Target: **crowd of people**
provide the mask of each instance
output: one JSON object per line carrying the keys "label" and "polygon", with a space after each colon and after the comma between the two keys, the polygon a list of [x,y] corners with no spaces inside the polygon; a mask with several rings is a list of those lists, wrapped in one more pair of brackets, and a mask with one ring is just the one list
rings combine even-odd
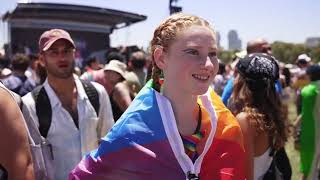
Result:
{"label": "crowd of people", "polygon": [[288,100],[290,93],[294,92],[298,117],[293,124],[296,128],[294,135],[296,148],[300,153],[302,179],[316,179],[319,173],[320,141],[320,68],[306,53],[298,56],[294,67],[284,64],[272,56],[272,48],[265,39],[260,38],[249,41],[245,51],[237,52],[229,65],[219,60],[215,29],[202,17],[178,13],[167,18],[155,29],[151,43],[149,52],[138,49],[126,55],[120,50],[113,49],[106,54],[105,63],[101,63],[96,57],[90,57],[80,65],[76,60],[76,47],[71,34],[62,29],[53,29],[45,31],[39,38],[39,51],[36,55],[14,54],[8,63],[1,62],[0,87],[0,111],[2,115],[0,130],[0,179],[46,179],[50,180],[109,179],[239,179],[255,180],[276,179],[291,179],[292,171],[285,147],[289,137]]}

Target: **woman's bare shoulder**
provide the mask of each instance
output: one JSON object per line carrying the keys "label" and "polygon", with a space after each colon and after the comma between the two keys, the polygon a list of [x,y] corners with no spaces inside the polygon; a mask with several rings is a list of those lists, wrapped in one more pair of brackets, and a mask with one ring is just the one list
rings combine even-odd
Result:
{"label": "woman's bare shoulder", "polygon": [[252,124],[249,119],[249,117],[248,113],[244,112],[240,112],[240,113],[236,115],[236,119],[238,120],[240,126],[243,133],[250,133],[254,132],[251,130],[253,129]]}
{"label": "woman's bare shoulder", "polygon": [[239,121],[248,121],[248,113],[244,112],[240,112],[240,113],[236,115],[236,117],[238,120]]}

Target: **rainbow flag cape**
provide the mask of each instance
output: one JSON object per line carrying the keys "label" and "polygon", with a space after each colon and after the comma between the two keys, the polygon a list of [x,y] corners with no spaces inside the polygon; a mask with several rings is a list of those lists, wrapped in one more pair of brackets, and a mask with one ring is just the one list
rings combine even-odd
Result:
{"label": "rainbow flag cape", "polygon": [[318,175],[318,168],[320,156],[320,97],[320,81],[315,81],[304,87],[301,92],[302,102],[302,119],[301,123],[300,150],[300,155],[301,163],[300,168],[303,173],[310,179],[317,179]]}
{"label": "rainbow flag cape", "polygon": [[243,143],[241,130],[239,125],[234,117],[222,102],[219,96],[210,89],[205,95],[199,96],[199,102],[204,106],[209,115],[211,129],[203,150],[194,164],[186,154],[183,145],[175,120],[172,108],[168,99],[160,94],[150,87],[149,82],[139,93],[127,110],[120,118],[108,134],[104,137],[98,149],[85,156],[82,160],[69,175],[69,180],[81,180],[128,179],[133,180],[156,179],[170,179],[174,180],[185,179],[191,179],[192,175],[199,176],[201,180],[212,179],[244,179],[245,168]]}

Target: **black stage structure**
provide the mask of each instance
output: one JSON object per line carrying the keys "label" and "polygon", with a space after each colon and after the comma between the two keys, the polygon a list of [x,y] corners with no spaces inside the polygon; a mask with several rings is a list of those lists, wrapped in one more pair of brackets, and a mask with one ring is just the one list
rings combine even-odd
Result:
{"label": "black stage structure", "polygon": [[110,40],[109,36],[113,31],[114,29],[123,28],[135,23],[146,20],[146,16],[138,14],[104,8],[78,5],[47,3],[18,3],[16,7],[12,12],[8,12],[1,17],[3,21],[7,22],[8,28],[8,51],[9,55],[19,52],[25,52],[26,48],[33,53],[38,52],[38,40],[41,34],[46,30],[53,28],[61,28],[67,30],[71,35],[82,57],[86,57],[92,52],[104,50],[110,47]]}

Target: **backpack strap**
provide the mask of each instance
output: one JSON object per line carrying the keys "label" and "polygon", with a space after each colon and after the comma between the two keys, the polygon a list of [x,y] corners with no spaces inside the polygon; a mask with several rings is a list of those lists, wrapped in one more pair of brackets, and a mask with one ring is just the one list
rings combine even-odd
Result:
{"label": "backpack strap", "polygon": [[19,86],[11,90],[14,92],[20,95],[21,95],[21,92],[20,92],[23,86],[25,86],[26,81],[27,83],[26,79],[27,81],[27,76],[23,75],[24,76],[16,76],[19,80],[20,78],[21,84]]}
{"label": "backpack strap", "polygon": [[52,111],[51,107],[50,100],[43,86],[38,86],[31,92],[33,97],[35,101],[36,114],[37,114],[39,121],[39,130],[42,137],[46,138],[51,124]]}
{"label": "backpack strap", "polygon": [[[33,97],[35,101],[36,111],[39,121],[39,129],[41,136],[45,137],[46,139],[51,123],[52,119],[52,111],[51,107],[50,100],[43,86],[38,86],[31,92]],[[99,95],[96,89],[91,82],[83,80],[80,80],[82,84],[90,102],[94,108],[98,118],[100,106],[99,99]]]}
{"label": "backpack strap", "polygon": [[87,95],[90,102],[93,107],[94,107],[97,117],[99,116],[100,104],[99,100],[99,96],[98,92],[92,83],[89,81],[84,80],[80,79],[81,82]]}

